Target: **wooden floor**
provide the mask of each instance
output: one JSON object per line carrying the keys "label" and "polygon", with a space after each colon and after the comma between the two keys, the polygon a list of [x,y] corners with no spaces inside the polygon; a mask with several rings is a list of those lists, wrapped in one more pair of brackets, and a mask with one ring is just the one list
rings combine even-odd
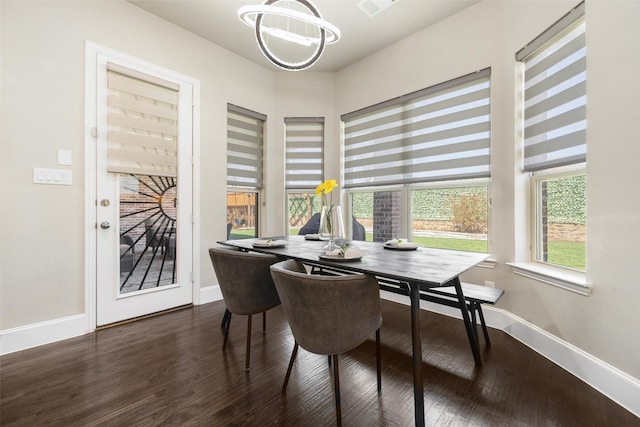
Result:
{"label": "wooden floor", "polygon": [[[224,306],[221,301],[115,327],[84,336],[7,355],[1,358],[1,393],[0,426],[257,426],[280,425],[315,427],[335,424],[332,379],[326,358],[300,350],[286,395],[281,395],[281,387],[293,343],[281,307],[268,312],[267,334],[262,334],[260,317],[254,317],[251,372],[244,372],[246,316],[233,317],[229,346],[223,354],[220,327]],[[461,321],[428,312],[422,312],[423,331],[425,418],[428,426],[639,426],[640,419],[541,356],[500,331],[490,330],[493,346],[488,350],[483,346],[484,367],[476,369]],[[383,301],[383,325],[381,331],[383,367],[381,396],[376,391],[374,338],[340,358],[340,368],[343,421],[345,426],[412,426],[414,420],[409,310],[407,306]]]}

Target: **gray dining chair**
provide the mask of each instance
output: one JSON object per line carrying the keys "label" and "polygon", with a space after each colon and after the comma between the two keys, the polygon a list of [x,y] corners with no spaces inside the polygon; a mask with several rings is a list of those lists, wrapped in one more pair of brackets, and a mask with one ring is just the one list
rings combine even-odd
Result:
{"label": "gray dining chair", "polygon": [[376,357],[377,389],[379,394],[381,389],[380,328],[382,322],[379,289],[376,279],[372,275],[356,274],[337,276],[323,276],[307,274],[303,266],[291,259],[274,264],[270,268],[282,305],[286,317],[289,323],[295,342],[282,390],[285,394],[291,372],[299,346],[312,353],[330,356],[330,361],[333,365],[337,424],[341,426],[341,412],[338,355],[353,349],[367,340],[375,331],[376,343]]}
{"label": "gray dining chair", "polygon": [[[298,233],[300,235],[312,234],[316,234],[319,232],[320,222],[320,213],[314,213],[310,218],[300,229]],[[364,241],[366,240],[366,231],[363,225],[357,221],[357,219],[352,215],[352,235],[351,240]]]}
{"label": "gray dining chair", "polygon": [[251,331],[252,314],[263,313],[263,332],[266,332],[266,311],[281,304],[270,273],[269,267],[278,260],[275,256],[250,252],[243,252],[235,248],[223,247],[209,248],[210,257],[226,305],[225,318],[222,325],[224,334],[223,351],[226,350],[232,314],[247,315],[247,332],[245,364],[245,370],[249,371],[250,361]]}

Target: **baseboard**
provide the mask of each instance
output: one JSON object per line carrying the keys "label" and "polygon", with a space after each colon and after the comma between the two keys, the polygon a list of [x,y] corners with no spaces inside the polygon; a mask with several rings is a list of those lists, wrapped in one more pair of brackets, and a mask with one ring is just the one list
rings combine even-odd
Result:
{"label": "baseboard", "polygon": [[219,285],[213,285],[209,286],[200,288],[200,304],[204,304],[220,300],[222,299],[222,294]]}
{"label": "baseboard", "polygon": [[88,325],[85,313],[66,317],[10,329],[0,331],[0,355],[7,354],[50,343],[82,335],[88,332]]}
{"label": "baseboard", "polygon": [[[50,343],[82,335],[89,332],[87,321],[85,314],[80,314],[66,317],[5,330],[0,330],[0,355],[3,355]],[[200,304],[216,301],[222,299],[222,295],[218,285],[213,285],[200,289]]]}
{"label": "baseboard", "polygon": [[[487,325],[503,331],[582,380],[598,391],[634,414],[640,418],[640,381],[584,351],[513,314],[505,310],[489,306],[483,304],[483,311]],[[421,308],[427,310],[452,317],[461,318],[460,310],[431,302],[421,301]],[[385,299],[403,304],[409,305],[408,297],[382,291],[381,295]]]}

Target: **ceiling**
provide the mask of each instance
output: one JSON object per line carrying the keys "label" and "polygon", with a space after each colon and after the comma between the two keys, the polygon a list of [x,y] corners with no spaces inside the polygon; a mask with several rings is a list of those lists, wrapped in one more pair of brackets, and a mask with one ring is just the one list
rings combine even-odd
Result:
{"label": "ceiling", "polygon": [[[389,1],[393,2],[390,7],[369,18],[358,6],[361,0],[312,0],[322,17],[340,29],[342,36],[337,43],[326,46],[323,56],[308,70],[318,72],[330,72],[339,70],[389,45],[454,14],[481,0],[365,0],[371,3]],[[253,62],[275,70],[280,70],[269,63],[259,49],[252,29],[240,21],[236,12],[241,6],[261,4],[260,0],[127,0],[131,3],[151,13],[210,41]]]}

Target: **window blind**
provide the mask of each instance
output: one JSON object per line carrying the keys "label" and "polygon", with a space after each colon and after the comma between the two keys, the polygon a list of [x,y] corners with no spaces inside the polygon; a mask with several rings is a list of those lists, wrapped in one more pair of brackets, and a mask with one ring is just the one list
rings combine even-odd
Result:
{"label": "window blind", "polygon": [[286,170],[285,185],[286,189],[313,189],[323,181],[324,118],[297,118],[285,118]]}
{"label": "window blind", "polygon": [[490,68],[483,70],[409,94],[342,116],[344,124],[345,151],[344,155],[345,187],[352,187],[486,177],[490,176]]}
{"label": "window blind", "polygon": [[584,8],[583,2],[516,54],[516,59],[524,63],[525,92],[524,97],[524,171],[533,171],[577,163],[586,162],[586,58]]}
{"label": "window blind", "polygon": [[234,186],[249,187],[259,189],[263,187],[263,130],[266,116],[228,103],[227,128],[227,185]]}
{"label": "window blind", "polygon": [[112,172],[175,177],[177,172],[178,99],[179,85],[115,64],[109,63],[107,67],[108,106],[107,121],[108,128],[107,137],[107,171]]}

